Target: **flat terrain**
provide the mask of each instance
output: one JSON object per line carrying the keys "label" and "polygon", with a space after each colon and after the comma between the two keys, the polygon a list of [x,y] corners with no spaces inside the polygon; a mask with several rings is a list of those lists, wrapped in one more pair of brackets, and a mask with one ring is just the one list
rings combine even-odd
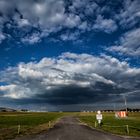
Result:
{"label": "flat terrain", "polygon": [[[1,112],[0,115],[0,140],[10,139],[14,138],[19,135],[26,135],[34,133],[38,133],[44,130],[49,130],[47,129],[51,126],[48,126],[51,125],[59,118],[65,114],[61,113],[36,113],[30,112],[32,113],[24,112],[26,113],[18,112]],[[20,131],[18,135],[18,128],[20,124]],[[50,121],[50,124],[49,123]]]}
{"label": "flat terrain", "polygon": [[[99,132],[98,130],[102,130],[110,132],[115,134],[133,136],[140,137],[140,113],[129,113],[129,117],[125,119],[115,119],[114,114],[115,113],[103,113],[103,125],[100,127],[96,127],[97,130],[93,129],[93,130],[89,127],[86,126],[86,125],[94,127],[95,125],[96,120],[95,113],[78,113],[80,112],[74,113],[70,112],[64,113],[60,113],[56,112],[52,113],[51,112],[47,113],[25,112],[2,112],[4,113],[0,113],[0,140],[14,139],[15,138],[20,140],[21,139],[28,139],[27,137],[29,137],[29,139],[41,139],[42,140],[47,138],[49,140],[53,139],[54,140],[63,140],[63,139],[67,140],[67,136],[70,139],[80,139],[78,140],[86,139],[84,140],[96,138],[96,140],[104,138],[111,139],[115,140],[116,137],[118,140],[122,140],[122,138],[120,137],[113,136],[110,134],[103,132]],[[126,130],[126,129],[126,125],[129,125],[129,135]],[[20,124],[20,129],[18,134],[18,127]],[[122,126],[120,127],[112,127],[114,126]],[[82,124],[87,124],[85,125]]]}
{"label": "flat terrain", "polygon": [[82,124],[74,117],[64,117],[58,121],[55,126],[47,131],[47,132],[45,131],[37,135],[30,136],[26,136],[19,138],[15,139],[18,140],[140,140],[140,138],[126,138],[118,136],[113,135],[108,133],[98,131],[94,129],[92,129],[87,126]]}

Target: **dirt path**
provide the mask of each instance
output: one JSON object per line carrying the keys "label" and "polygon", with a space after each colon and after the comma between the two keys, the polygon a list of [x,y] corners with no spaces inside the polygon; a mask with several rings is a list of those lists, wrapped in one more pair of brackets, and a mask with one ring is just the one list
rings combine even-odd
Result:
{"label": "dirt path", "polygon": [[100,132],[96,130],[92,129],[87,126],[80,124],[80,122],[74,117],[64,117],[52,128],[48,131],[47,132],[43,132],[40,134],[32,136],[27,136],[19,138],[15,139],[17,140],[140,140],[140,138],[134,138],[128,139],[130,138],[125,138],[113,135],[108,133]]}

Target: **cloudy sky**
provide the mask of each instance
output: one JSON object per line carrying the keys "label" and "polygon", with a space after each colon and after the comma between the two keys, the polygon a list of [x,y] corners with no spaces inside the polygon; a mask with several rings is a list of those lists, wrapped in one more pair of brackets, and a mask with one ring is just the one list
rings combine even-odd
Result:
{"label": "cloudy sky", "polygon": [[118,108],[120,107],[124,108],[124,96],[126,97],[129,107],[140,107],[140,23],[140,0],[56,0],[0,0],[0,106],[3,106],[17,108],[25,108],[37,110],[48,110],[52,111],[57,110],[94,110],[98,108],[105,108],[114,107]]}

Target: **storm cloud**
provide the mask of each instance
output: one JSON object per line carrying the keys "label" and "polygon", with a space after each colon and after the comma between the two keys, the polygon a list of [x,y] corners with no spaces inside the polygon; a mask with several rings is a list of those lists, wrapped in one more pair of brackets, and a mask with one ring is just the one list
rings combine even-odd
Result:
{"label": "storm cloud", "polygon": [[[60,105],[83,104],[93,104],[102,102],[103,103],[111,102],[118,98],[118,99],[122,98],[122,93],[126,93],[132,91],[140,90],[138,85],[140,84],[140,68],[132,68],[125,62],[121,62],[117,59],[109,56],[103,55],[99,57],[87,54],[77,54],[68,52],[54,58],[44,58],[38,62],[19,63],[17,67],[10,67],[4,71],[1,71],[0,76],[1,74],[1,82],[7,83],[7,85],[0,86],[1,98],[6,99],[6,98],[17,101],[21,101],[20,103],[24,102],[25,105],[27,100],[31,103],[41,104],[45,103],[53,105]],[[134,93],[132,92],[133,97],[140,93],[138,92]],[[132,97],[132,101],[130,98],[130,102],[134,102]]]}

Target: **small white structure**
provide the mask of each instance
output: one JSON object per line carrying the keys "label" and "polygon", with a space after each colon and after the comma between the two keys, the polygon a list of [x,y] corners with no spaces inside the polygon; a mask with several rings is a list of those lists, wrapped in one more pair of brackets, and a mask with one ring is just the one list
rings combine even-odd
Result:
{"label": "small white structure", "polygon": [[99,126],[100,125],[103,118],[101,112],[102,111],[97,111],[96,118],[98,121]]}

